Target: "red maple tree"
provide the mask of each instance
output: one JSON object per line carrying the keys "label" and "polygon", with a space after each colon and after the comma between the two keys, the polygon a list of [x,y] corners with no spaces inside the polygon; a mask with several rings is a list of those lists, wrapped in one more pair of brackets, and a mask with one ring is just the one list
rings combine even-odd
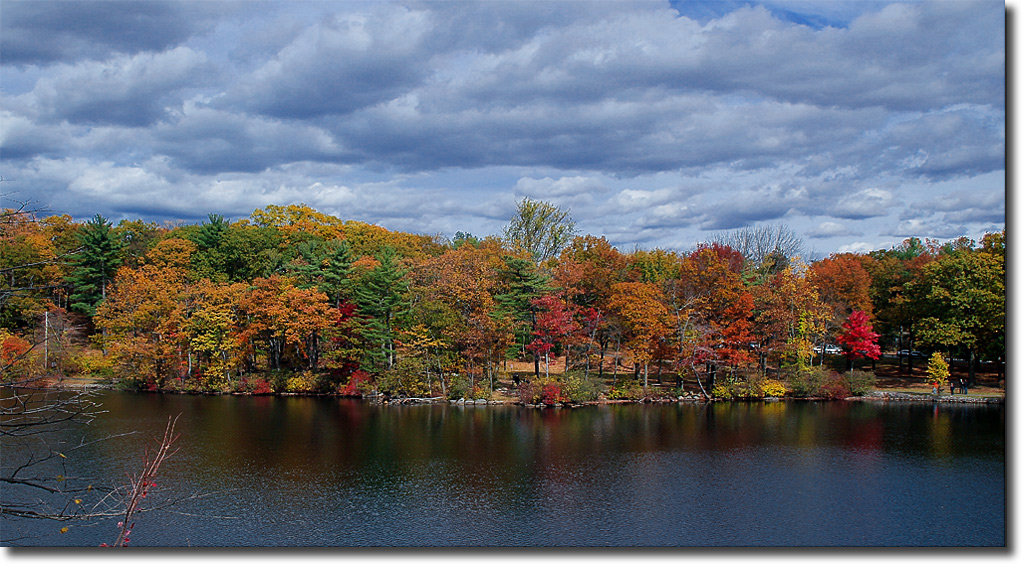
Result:
{"label": "red maple tree", "polygon": [[540,310],[537,315],[534,334],[535,340],[526,346],[531,351],[537,356],[543,356],[545,361],[545,375],[548,375],[548,356],[557,343],[563,343],[572,335],[580,330],[579,324],[575,321],[573,310],[557,297],[549,294],[532,301],[533,305]]}
{"label": "red maple tree", "polygon": [[842,325],[844,332],[837,338],[837,342],[843,347],[843,354],[851,360],[856,357],[863,357],[877,360],[882,353],[877,343],[879,335],[873,331],[868,316],[864,311],[854,310]]}

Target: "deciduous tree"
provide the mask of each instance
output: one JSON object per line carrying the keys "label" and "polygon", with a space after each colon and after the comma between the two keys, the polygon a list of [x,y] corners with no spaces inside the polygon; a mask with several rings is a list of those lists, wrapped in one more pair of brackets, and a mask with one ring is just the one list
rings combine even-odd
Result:
{"label": "deciduous tree", "polygon": [[534,307],[537,311],[535,330],[533,332],[534,340],[526,347],[537,356],[543,356],[545,364],[545,376],[549,376],[549,355],[556,345],[567,347],[571,339],[580,329],[579,325],[574,316],[574,310],[554,294],[548,294],[532,301]]}
{"label": "deciduous tree", "polygon": [[843,331],[837,338],[837,342],[843,349],[843,353],[848,359],[852,371],[854,358],[868,358],[876,361],[880,356],[881,352],[877,342],[879,335],[873,331],[867,314],[859,310],[854,310],[842,325]]}
{"label": "deciduous tree", "polygon": [[563,248],[568,244],[575,234],[575,224],[569,212],[547,202],[523,198],[517,205],[516,212],[510,220],[504,231],[504,239],[509,248],[529,253],[535,263],[540,264],[558,255]]}
{"label": "deciduous tree", "polygon": [[922,340],[931,345],[961,348],[967,352],[969,367],[969,384],[975,384],[975,364],[978,354],[988,342],[999,341],[1005,330],[1005,268],[1002,256],[992,251],[959,250],[950,254],[944,254],[924,268],[922,278],[915,283],[915,294],[923,316],[920,321]]}
{"label": "deciduous tree", "polygon": [[623,282],[614,285],[610,306],[622,320],[626,333],[625,347],[631,354],[637,368],[643,367],[644,387],[648,388],[648,366],[660,344],[671,331],[668,323],[670,316],[661,288],[654,283],[636,282]]}

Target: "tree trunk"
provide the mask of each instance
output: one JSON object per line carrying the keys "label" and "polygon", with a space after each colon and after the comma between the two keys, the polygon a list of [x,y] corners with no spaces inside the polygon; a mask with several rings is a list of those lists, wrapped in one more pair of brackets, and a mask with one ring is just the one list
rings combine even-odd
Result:
{"label": "tree trunk", "polygon": [[968,362],[968,384],[971,388],[977,386],[975,370],[976,364],[976,357],[975,348],[969,349]]}
{"label": "tree trunk", "polygon": [[620,347],[620,343],[617,339],[616,344],[616,349],[615,354],[613,357],[613,385],[617,380],[617,373],[619,362]]}
{"label": "tree trunk", "polygon": [[903,353],[902,355],[903,347],[903,328],[901,325],[899,335],[898,335],[896,348],[897,350],[898,370],[898,374],[903,374]]}
{"label": "tree trunk", "polygon": [[690,367],[694,375],[700,389],[705,398],[710,399],[707,390],[713,390],[713,385],[710,381],[706,389],[695,366],[692,362]]}
{"label": "tree trunk", "polygon": [[907,365],[907,375],[912,377],[913,371],[913,351],[915,348],[915,342],[914,329],[912,324],[909,330],[909,344],[907,348],[908,352]]}

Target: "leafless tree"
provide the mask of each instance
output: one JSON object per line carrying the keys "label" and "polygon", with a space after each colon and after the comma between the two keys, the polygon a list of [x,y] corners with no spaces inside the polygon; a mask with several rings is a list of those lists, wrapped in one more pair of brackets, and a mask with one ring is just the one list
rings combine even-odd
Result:
{"label": "leafless tree", "polygon": [[791,259],[804,255],[805,244],[801,238],[785,224],[767,225],[747,226],[733,231],[716,233],[711,240],[723,245],[727,245],[741,253],[752,268],[762,273],[778,271],[788,265]]}

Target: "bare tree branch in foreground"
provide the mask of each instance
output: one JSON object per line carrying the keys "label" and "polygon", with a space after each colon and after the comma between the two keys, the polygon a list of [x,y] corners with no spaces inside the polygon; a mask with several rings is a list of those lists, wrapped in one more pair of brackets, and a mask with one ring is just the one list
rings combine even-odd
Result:
{"label": "bare tree branch in foreground", "polygon": [[151,489],[156,487],[156,478],[160,467],[166,459],[172,456],[178,449],[171,449],[178,437],[173,431],[178,417],[169,419],[162,439],[156,451],[151,455],[148,448],[144,454],[142,471],[136,476],[128,472],[129,483],[127,487],[128,492],[124,499],[126,505],[123,519],[118,524],[120,532],[113,546],[118,547],[125,547],[129,545],[131,532],[135,525],[134,516],[142,510],[142,500],[147,497]]}

